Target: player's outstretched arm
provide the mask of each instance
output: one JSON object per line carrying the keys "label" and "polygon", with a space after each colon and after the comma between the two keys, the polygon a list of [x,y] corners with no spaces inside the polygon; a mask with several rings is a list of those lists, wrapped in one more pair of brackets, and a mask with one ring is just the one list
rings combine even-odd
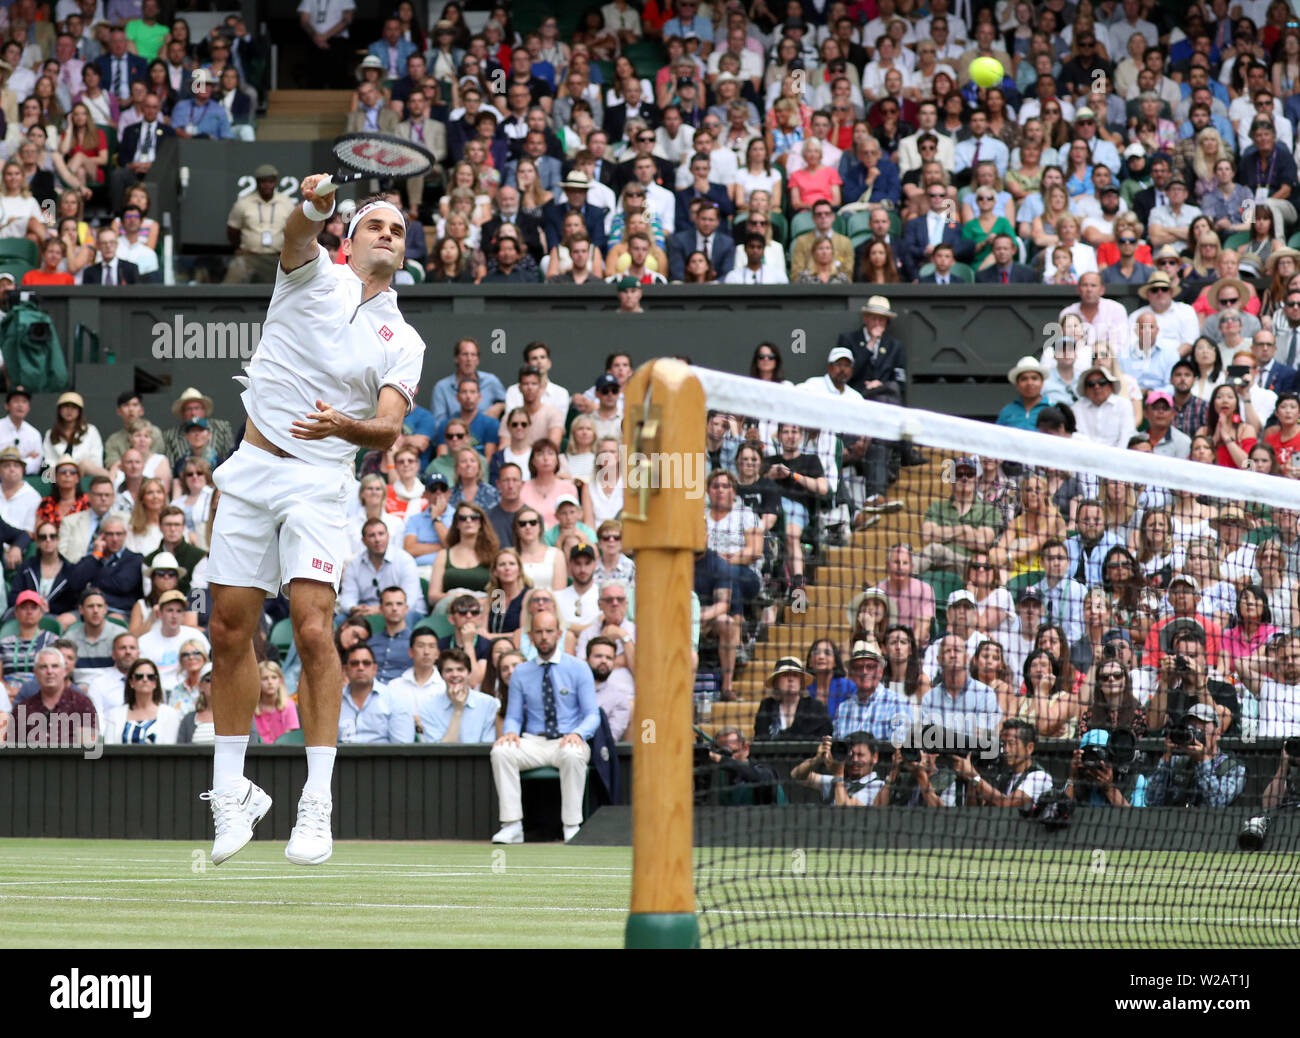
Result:
{"label": "player's outstretched arm", "polygon": [[[281,265],[286,272],[290,272],[316,259],[319,248],[316,240],[323,224],[309,219],[298,205],[289,215],[284,230],[284,243],[281,255]],[[333,194],[322,199],[312,190],[327,175],[317,174],[302,179],[300,186],[304,200],[314,206],[320,214],[330,213],[334,202]]]}
{"label": "player's outstretched arm", "polygon": [[295,439],[316,440],[334,436],[360,447],[387,451],[400,434],[407,407],[406,398],[397,389],[385,385],[380,389],[376,417],[369,419],[354,419],[342,414],[321,400],[317,400],[318,411],[310,413],[302,420],[294,421],[291,433]]}

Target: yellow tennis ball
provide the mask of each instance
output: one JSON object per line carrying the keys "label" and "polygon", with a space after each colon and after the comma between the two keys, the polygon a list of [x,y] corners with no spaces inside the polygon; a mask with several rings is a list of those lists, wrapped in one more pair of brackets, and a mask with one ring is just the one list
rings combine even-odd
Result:
{"label": "yellow tennis ball", "polygon": [[988,88],[1000,84],[1004,78],[1005,74],[1002,64],[997,59],[989,57],[978,57],[971,62],[969,71],[972,80],[980,87]]}

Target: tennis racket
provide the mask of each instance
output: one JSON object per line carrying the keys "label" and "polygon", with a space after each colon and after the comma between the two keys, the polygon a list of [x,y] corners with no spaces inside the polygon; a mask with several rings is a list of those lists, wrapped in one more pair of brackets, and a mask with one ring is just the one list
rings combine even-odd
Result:
{"label": "tennis racket", "polygon": [[337,172],[329,175],[314,187],[316,194],[323,197],[333,194],[340,186],[371,177],[382,177],[388,179],[402,179],[425,175],[434,164],[434,156],[415,142],[392,135],[377,133],[357,132],[342,135],[334,141],[332,149],[341,167]]}

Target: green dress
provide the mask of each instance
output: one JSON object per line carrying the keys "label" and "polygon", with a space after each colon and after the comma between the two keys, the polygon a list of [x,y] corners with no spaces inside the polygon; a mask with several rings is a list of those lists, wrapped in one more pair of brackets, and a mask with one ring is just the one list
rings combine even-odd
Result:
{"label": "green dress", "polygon": [[979,270],[982,263],[991,251],[992,239],[996,236],[1002,234],[1010,235],[1013,239],[1019,241],[1016,237],[1015,228],[1003,217],[998,217],[993,226],[992,230],[986,234],[977,219],[967,222],[962,228],[962,237],[975,243],[976,253],[971,265],[975,270]]}
{"label": "green dress", "polygon": [[459,568],[452,565],[449,557],[444,573],[443,584],[444,589],[462,589],[470,591],[484,591],[491,578],[490,568],[485,565],[480,565],[470,568]]}

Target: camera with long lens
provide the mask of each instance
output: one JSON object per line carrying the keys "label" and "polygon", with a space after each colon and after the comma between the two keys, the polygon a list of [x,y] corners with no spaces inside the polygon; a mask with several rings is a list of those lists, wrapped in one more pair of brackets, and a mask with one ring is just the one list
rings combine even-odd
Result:
{"label": "camera with long lens", "polygon": [[1261,849],[1270,827],[1271,819],[1269,815],[1260,815],[1249,818],[1238,833],[1238,846],[1241,850],[1250,851],[1257,851]]}
{"label": "camera with long lens", "polygon": [[1091,744],[1083,748],[1081,766],[1085,771],[1096,772],[1106,767],[1121,771],[1133,763],[1137,755],[1137,740],[1130,729],[1116,729],[1111,732],[1107,745]]}
{"label": "camera with long lens", "polygon": [[1196,726],[1182,721],[1182,723],[1166,728],[1166,736],[1175,754],[1186,752],[1192,745],[1200,745],[1203,741],[1202,731]]}
{"label": "camera with long lens", "polygon": [[842,739],[832,740],[831,749],[831,759],[836,763],[842,763],[847,760],[849,753],[849,745],[847,741]]}

